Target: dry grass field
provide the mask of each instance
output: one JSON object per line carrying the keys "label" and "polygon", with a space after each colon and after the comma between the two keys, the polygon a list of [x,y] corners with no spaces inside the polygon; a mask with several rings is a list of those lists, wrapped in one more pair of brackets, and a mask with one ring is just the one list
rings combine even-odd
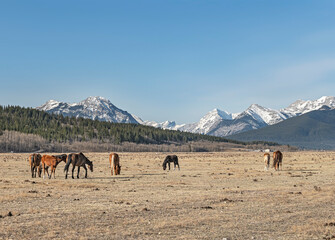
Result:
{"label": "dry grass field", "polygon": [[80,179],[64,179],[64,162],[60,163],[56,171],[56,179],[31,178],[27,160],[28,154],[0,154],[0,238],[5,239],[330,239],[335,238],[335,189],[334,185],[335,173],[335,152],[284,152],[283,171],[276,172],[272,169],[264,171],[263,154],[254,152],[227,152],[223,153],[178,153],[181,170],[163,171],[161,167],[165,154],[147,153],[120,153],[122,171],[120,176],[111,177],[107,153],[87,153],[88,158],[94,162],[94,172],[88,172],[88,178],[84,179],[84,172],[82,168]]}

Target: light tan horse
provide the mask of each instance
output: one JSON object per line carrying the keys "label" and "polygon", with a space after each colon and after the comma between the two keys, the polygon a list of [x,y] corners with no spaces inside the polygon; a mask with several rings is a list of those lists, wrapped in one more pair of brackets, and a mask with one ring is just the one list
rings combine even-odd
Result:
{"label": "light tan horse", "polygon": [[115,153],[111,153],[109,156],[109,160],[111,169],[111,175],[120,175],[121,169],[119,157],[119,155]]}
{"label": "light tan horse", "polygon": [[264,161],[265,165],[264,170],[266,170],[266,172],[269,168],[270,164],[270,154],[269,153],[265,153],[264,156]]}
{"label": "light tan horse", "polygon": [[276,171],[282,169],[282,164],[283,154],[279,151],[275,151],[273,154],[273,167],[274,167]]}
{"label": "light tan horse", "polygon": [[29,155],[29,162],[31,170],[32,178],[36,178],[37,168],[38,170],[38,176],[41,177],[42,168],[41,163],[41,155],[39,154],[34,154],[36,153]]}
{"label": "light tan horse", "polygon": [[[45,172],[46,170],[49,178],[50,179],[51,177],[53,172],[55,179],[55,171],[58,164],[63,161],[66,162],[66,159],[67,155],[65,154],[61,154],[63,155],[43,155],[41,160],[43,172],[43,180],[45,177]],[[51,174],[49,175],[48,171],[48,167],[51,167]]]}

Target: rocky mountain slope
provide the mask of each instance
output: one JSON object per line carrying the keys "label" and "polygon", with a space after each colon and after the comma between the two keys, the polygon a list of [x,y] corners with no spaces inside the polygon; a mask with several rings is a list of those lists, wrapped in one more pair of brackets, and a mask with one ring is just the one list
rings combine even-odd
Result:
{"label": "rocky mountain slope", "polygon": [[37,110],[41,110],[45,111],[49,113],[61,114],[65,116],[70,116],[88,118],[94,120],[107,121],[111,122],[124,123],[132,123],[137,124],[139,123],[134,116],[126,111],[120,109],[115,106],[108,100],[102,97],[88,97],[88,98],[78,103],[66,103],[53,100],[50,100],[41,106],[36,108]]}

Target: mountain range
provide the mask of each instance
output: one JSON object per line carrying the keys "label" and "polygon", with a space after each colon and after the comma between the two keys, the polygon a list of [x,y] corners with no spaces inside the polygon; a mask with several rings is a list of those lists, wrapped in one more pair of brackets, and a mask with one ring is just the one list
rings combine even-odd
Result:
{"label": "mountain range", "polygon": [[273,125],[270,125],[256,130],[244,132],[227,137],[230,139],[242,141],[266,141],[275,142],[281,144],[287,144],[296,146],[301,148],[312,149],[335,149],[335,109],[325,106],[317,110],[306,113],[296,117],[291,118]]}
{"label": "mountain range", "polygon": [[277,124],[291,118],[299,116],[320,109],[325,106],[331,109],[335,109],[335,97],[327,97],[325,96],[313,101],[299,100],[293,103],[286,108],[280,110],[276,110],[264,107],[257,104],[253,104],[244,111],[240,113],[229,113],[219,109],[215,109],[209,112],[197,122],[177,125],[174,121],[167,121],[160,123],[152,121],[144,121],[140,118],[116,107],[108,100],[102,97],[90,97],[78,103],[66,103],[53,100],[50,100],[36,109],[41,110],[51,113],[60,114],[67,116],[71,116],[89,118],[95,120],[123,123],[128,123],[141,124],[166,129],[183,131],[210,135],[224,137]]}

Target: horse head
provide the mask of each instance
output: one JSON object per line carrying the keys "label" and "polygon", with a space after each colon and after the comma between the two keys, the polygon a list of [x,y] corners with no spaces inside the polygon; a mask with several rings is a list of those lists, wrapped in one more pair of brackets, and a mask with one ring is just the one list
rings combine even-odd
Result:
{"label": "horse head", "polygon": [[165,170],[166,170],[168,159],[166,158],[163,163],[162,166],[164,171]]}
{"label": "horse head", "polygon": [[89,162],[88,165],[89,168],[92,173],[93,171],[93,162]]}
{"label": "horse head", "polygon": [[166,157],[162,165],[163,166],[163,170],[166,170],[167,166],[167,164],[170,160],[170,156],[169,155],[167,156]]}
{"label": "horse head", "polygon": [[63,160],[66,164],[67,156],[66,154],[62,154],[61,156],[62,162]]}

